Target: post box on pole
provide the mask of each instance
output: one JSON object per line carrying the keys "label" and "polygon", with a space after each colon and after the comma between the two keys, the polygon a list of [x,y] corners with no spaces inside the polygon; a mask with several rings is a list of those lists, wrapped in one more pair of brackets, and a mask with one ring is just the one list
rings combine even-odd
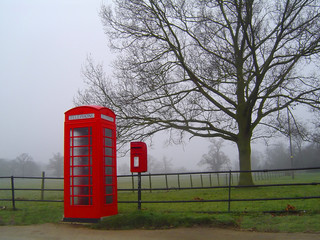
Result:
{"label": "post box on pole", "polygon": [[143,142],[131,142],[130,145],[130,158],[131,172],[137,172],[138,174],[138,210],[141,210],[141,172],[146,172],[147,170],[147,147],[145,143]]}

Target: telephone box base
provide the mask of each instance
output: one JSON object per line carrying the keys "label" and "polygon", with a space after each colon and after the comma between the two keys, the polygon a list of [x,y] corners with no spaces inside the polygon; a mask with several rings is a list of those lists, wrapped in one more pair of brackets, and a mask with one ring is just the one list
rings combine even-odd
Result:
{"label": "telephone box base", "polygon": [[63,218],[63,222],[71,222],[86,223],[96,223],[100,222],[100,218]]}

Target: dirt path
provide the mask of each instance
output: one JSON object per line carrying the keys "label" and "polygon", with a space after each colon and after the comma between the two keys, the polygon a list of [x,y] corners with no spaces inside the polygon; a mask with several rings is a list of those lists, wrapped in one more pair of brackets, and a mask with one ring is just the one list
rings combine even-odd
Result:
{"label": "dirt path", "polygon": [[269,240],[275,240],[279,239],[284,240],[290,239],[291,240],[313,240],[320,239],[320,234],[300,233],[265,233],[241,231],[226,229],[202,228],[182,228],[167,230],[135,230],[109,231],[87,229],[82,226],[67,224],[45,224],[41,225],[21,226],[0,226],[0,239],[7,240],[65,240],[101,240],[105,239],[112,240],[140,240],[151,239],[156,240],[160,239],[175,240],[207,240],[211,239],[234,240],[254,240],[258,239]]}

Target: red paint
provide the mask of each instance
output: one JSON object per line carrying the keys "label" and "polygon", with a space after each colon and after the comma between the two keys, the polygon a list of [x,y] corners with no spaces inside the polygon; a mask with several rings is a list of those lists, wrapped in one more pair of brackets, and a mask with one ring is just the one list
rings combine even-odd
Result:
{"label": "red paint", "polygon": [[65,114],[64,145],[64,218],[69,220],[72,219],[99,219],[102,217],[118,214],[117,201],[116,142],[116,116],[110,109],[98,106],[82,106],[68,110]]}
{"label": "red paint", "polygon": [[145,143],[143,142],[131,142],[130,145],[131,152],[130,156],[131,168],[131,172],[146,172],[147,170],[147,147]]}

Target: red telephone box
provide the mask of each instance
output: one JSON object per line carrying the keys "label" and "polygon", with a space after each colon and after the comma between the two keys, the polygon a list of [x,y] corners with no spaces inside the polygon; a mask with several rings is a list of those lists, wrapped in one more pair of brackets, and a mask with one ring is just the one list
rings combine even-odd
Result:
{"label": "red telephone box", "polygon": [[108,108],[96,106],[81,106],[68,110],[65,114],[64,145],[64,221],[97,222],[102,217],[118,214],[117,198],[116,149],[116,133],[115,114]]}
{"label": "red telephone box", "polygon": [[130,159],[131,165],[131,172],[146,172],[147,170],[147,147],[145,143],[143,142],[132,142],[130,143],[131,155]]}

